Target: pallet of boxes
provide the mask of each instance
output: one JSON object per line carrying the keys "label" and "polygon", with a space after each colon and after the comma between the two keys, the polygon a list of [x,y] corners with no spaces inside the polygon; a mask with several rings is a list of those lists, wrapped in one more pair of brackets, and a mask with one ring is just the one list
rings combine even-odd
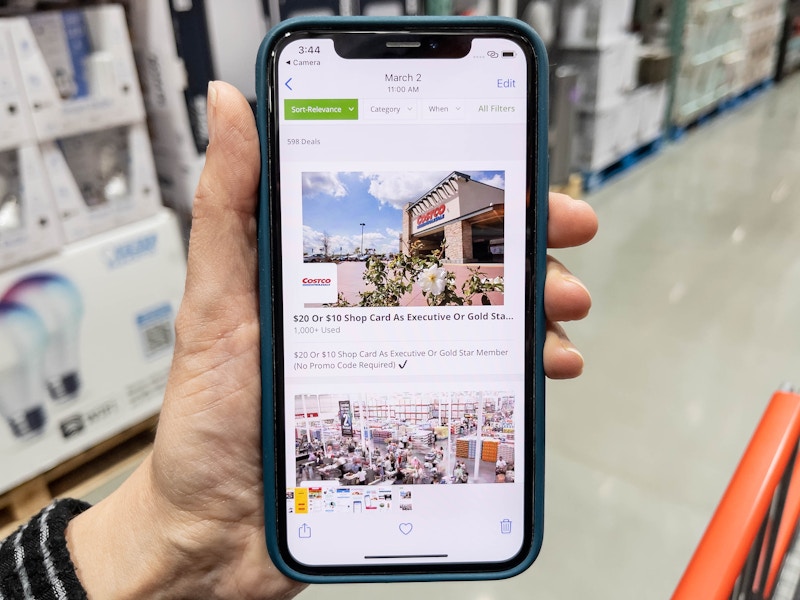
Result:
{"label": "pallet of boxes", "polygon": [[739,101],[767,85],[774,78],[779,43],[783,30],[785,3],[778,0],[732,0],[723,3],[710,0],[689,0],[686,7],[686,18],[681,35],[681,53],[677,73],[671,121],[679,133],[688,128],[702,124],[712,117],[737,106]]}
{"label": "pallet of boxes", "polygon": [[578,71],[577,98],[578,117],[573,140],[573,169],[583,174],[586,187],[590,190],[604,182],[606,178],[632,165],[638,158],[656,147],[663,135],[670,64],[669,52],[664,48],[643,44],[641,35],[630,33],[634,4],[633,0],[566,0],[562,8],[560,34],[556,56],[559,64],[573,67]]}
{"label": "pallet of boxes", "polygon": [[160,407],[172,353],[174,317],[183,292],[186,254],[176,219],[162,205],[124,13],[118,5],[46,12],[0,19],[0,205],[0,454],[0,532],[5,533],[17,521],[28,517],[69,486],[57,487],[83,466],[152,427]]}
{"label": "pallet of boxes", "polygon": [[780,39],[783,32],[785,16],[785,3],[779,0],[747,0],[740,9],[739,18],[742,40],[742,57],[733,88],[733,94],[739,94],[774,78]]}

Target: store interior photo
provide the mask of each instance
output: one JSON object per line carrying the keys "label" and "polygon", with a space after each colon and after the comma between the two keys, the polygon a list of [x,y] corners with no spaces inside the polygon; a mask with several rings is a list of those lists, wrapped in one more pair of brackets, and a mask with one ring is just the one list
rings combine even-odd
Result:
{"label": "store interior photo", "polygon": [[514,395],[500,392],[443,392],[439,393],[400,393],[381,396],[372,394],[302,395],[295,397],[295,438],[297,486],[307,486],[323,481],[330,485],[514,483]]}

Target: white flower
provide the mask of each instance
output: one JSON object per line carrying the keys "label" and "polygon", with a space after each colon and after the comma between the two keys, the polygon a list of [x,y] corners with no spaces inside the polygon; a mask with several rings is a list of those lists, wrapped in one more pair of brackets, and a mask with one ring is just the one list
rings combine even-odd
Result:
{"label": "white flower", "polygon": [[435,296],[440,294],[444,291],[446,283],[447,273],[445,269],[434,265],[422,271],[417,279],[424,293],[429,293]]}
{"label": "white flower", "polygon": [[503,284],[503,278],[498,276],[499,277],[495,277],[493,281],[492,279],[492,282],[494,285],[498,285]]}

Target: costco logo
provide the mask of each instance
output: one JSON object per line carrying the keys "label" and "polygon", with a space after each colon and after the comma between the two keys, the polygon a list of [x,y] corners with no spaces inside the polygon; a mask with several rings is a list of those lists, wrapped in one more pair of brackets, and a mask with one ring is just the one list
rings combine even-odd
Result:
{"label": "costco logo", "polygon": [[417,227],[420,228],[444,219],[446,208],[444,204],[438,206],[417,217]]}
{"label": "costco logo", "polygon": [[337,284],[338,268],[337,263],[330,263],[320,263],[304,264],[301,271],[296,274],[301,284],[300,290],[302,295],[303,301],[306,306],[316,306],[337,303]]}
{"label": "costco logo", "polygon": [[302,283],[304,287],[328,287],[332,284],[332,280],[329,278],[312,278],[306,277],[302,279]]}

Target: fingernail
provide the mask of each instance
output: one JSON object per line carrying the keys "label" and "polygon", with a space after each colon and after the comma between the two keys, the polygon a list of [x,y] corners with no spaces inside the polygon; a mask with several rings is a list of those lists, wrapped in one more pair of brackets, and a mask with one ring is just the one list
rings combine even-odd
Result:
{"label": "fingernail", "polygon": [[583,356],[579,350],[575,347],[568,343],[562,344],[562,349],[579,357],[582,365],[584,365],[585,361]]}
{"label": "fingernail", "polygon": [[582,281],[570,274],[563,274],[563,281],[575,285],[579,287],[591,298],[591,294],[588,289],[583,283]]}
{"label": "fingernail", "polygon": [[215,81],[210,81],[208,85],[207,102],[207,118],[208,138],[209,144],[213,141],[215,130],[216,107],[218,95],[217,89]]}

